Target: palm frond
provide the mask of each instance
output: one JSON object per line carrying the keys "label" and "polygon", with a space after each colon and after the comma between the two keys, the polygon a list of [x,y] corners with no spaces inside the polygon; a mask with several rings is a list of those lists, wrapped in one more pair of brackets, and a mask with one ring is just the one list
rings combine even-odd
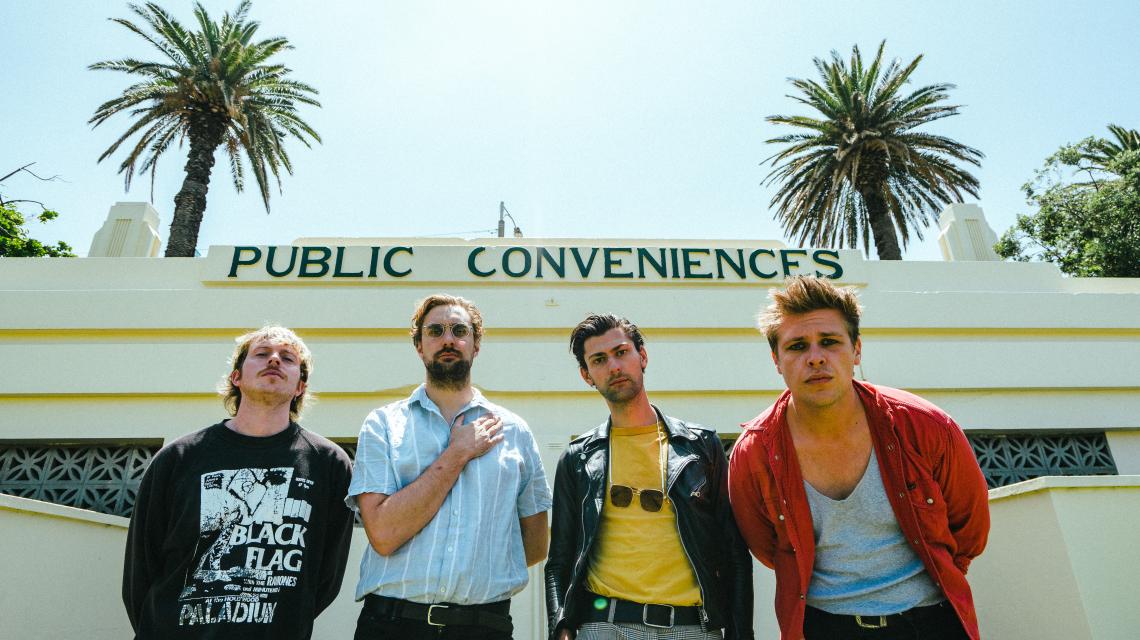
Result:
{"label": "palm frond", "polygon": [[899,258],[896,241],[905,247],[912,234],[918,238],[947,202],[960,201],[964,193],[977,197],[978,181],[957,162],[979,166],[983,153],[946,137],[919,130],[923,125],[958,113],[960,106],[943,104],[954,86],[946,83],[926,85],[902,95],[903,86],[909,83],[923,57],[919,55],[905,65],[896,59],[886,63],[884,40],[872,58],[865,58],[856,45],[846,59],[834,50],[828,59],[814,58],[818,79],[788,79],[797,92],[789,98],[813,110],[817,115],[772,115],[766,120],[774,124],[793,127],[801,132],[768,139],[768,143],[783,146],[763,161],[772,167],[763,184],[780,186],[770,200],[776,216],[790,238],[819,245],[869,248],[869,240],[876,229],[892,228],[891,242],[874,236],[882,258]]}

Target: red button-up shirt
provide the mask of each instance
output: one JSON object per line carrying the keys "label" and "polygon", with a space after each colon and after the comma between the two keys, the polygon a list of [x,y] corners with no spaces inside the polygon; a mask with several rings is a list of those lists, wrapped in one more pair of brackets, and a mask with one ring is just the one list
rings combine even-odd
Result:
{"label": "red button-up shirt", "polygon": [[[905,391],[854,381],[854,385],[865,410],[885,490],[901,530],[923,563],[930,578],[943,592],[972,640],[980,639],[971,591],[965,577],[969,562],[983,551],[990,525],[986,482],[964,433],[949,416],[929,402]],[[791,393],[785,392],[772,407],[747,424],[732,452],[729,477],[730,500],[738,526],[753,555],[776,573],[775,609],[783,639],[802,640],[807,591],[813,571],[815,549],[812,518],[795,449],[787,426],[786,411]]]}

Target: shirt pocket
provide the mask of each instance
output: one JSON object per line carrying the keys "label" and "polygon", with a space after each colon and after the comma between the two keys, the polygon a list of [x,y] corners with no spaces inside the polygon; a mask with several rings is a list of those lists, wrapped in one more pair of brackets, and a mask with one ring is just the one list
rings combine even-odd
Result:
{"label": "shirt pocket", "polygon": [[710,481],[711,470],[708,465],[698,461],[694,461],[688,464],[677,481],[680,489],[681,496],[695,512],[703,516],[711,517],[715,516],[712,500],[713,487]]}
{"label": "shirt pocket", "polygon": [[914,510],[923,538],[929,543],[947,546],[953,553],[954,542],[949,530],[947,506],[940,487],[931,477],[917,477],[907,481],[907,491],[910,503]]}

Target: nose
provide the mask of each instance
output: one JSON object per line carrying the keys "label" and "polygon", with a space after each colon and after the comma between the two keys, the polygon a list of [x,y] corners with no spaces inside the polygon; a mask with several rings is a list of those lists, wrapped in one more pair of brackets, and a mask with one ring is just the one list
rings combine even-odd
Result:
{"label": "nose", "polygon": [[825,360],[825,351],[818,345],[812,345],[809,347],[808,360],[809,366],[819,366],[823,364]]}

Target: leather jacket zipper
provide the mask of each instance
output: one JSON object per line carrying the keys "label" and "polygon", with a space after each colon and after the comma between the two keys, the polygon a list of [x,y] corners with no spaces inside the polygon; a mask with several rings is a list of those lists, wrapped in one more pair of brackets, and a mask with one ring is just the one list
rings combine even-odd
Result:
{"label": "leather jacket zipper", "polygon": [[[708,600],[705,593],[705,589],[701,581],[700,573],[694,563],[685,542],[680,526],[680,515],[674,507],[675,517],[675,525],[681,545],[683,551],[697,581],[702,603],[700,613],[702,622],[708,622],[708,617],[706,608]],[[677,471],[672,477],[672,482],[668,483],[667,490],[671,487],[687,464],[693,461],[693,458],[689,458],[686,462],[679,467]]]}

